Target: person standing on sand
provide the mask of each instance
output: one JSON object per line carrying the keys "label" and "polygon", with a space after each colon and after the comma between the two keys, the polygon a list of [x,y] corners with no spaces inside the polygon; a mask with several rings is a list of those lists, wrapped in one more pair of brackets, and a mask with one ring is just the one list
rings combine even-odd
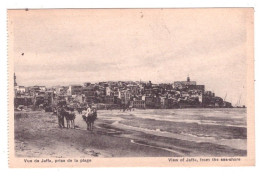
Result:
{"label": "person standing on sand", "polygon": [[58,123],[58,124],[60,128],[64,128],[65,124],[64,126],[64,117],[63,113],[64,111],[63,107],[58,107],[57,111]]}
{"label": "person standing on sand", "polygon": [[60,128],[62,128],[61,123],[60,116],[61,118],[61,111],[59,107],[58,106],[57,110],[58,124]]}
{"label": "person standing on sand", "polygon": [[92,111],[93,121],[93,125],[94,123],[94,122],[97,118],[97,109],[95,108],[94,107]]}
{"label": "person standing on sand", "polygon": [[64,118],[65,107],[63,105],[61,108],[61,115],[62,113],[61,119],[61,123],[64,129],[65,125],[65,121],[64,123],[65,119],[64,120],[65,116]]}
{"label": "person standing on sand", "polygon": [[87,108],[83,108],[82,113],[82,117],[85,121],[86,117],[86,116],[87,110],[86,112]]}

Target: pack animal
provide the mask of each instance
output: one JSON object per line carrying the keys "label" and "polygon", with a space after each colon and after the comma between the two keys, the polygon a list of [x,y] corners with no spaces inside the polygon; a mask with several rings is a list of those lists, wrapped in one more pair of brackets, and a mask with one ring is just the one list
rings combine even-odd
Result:
{"label": "pack animal", "polygon": [[67,123],[67,128],[74,128],[75,130],[75,120],[76,116],[74,112],[67,111],[63,109],[62,114],[65,118]]}
{"label": "pack animal", "polygon": [[93,129],[94,123],[97,118],[97,113],[95,110],[94,112],[88,115],[85,119],[85,120],[87,124],[87,130],[93,131]]}

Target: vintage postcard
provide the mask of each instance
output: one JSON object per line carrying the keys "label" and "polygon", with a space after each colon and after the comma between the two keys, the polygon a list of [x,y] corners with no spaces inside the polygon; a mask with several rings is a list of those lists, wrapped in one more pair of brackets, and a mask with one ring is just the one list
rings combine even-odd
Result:
{"label": "vintage postcard", "polygon": [[9,115],[9,167],[41,167],[150,167],[251,166],[255,165],[254,102],[254,8],[193,8],[188,9],[8,9]]}

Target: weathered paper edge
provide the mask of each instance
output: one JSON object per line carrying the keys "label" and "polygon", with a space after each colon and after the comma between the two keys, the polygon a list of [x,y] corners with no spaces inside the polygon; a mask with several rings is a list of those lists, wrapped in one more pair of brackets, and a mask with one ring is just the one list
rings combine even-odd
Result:
{"label": "weathered paper edge", "polygon": [[[23,158],[19,158],[15,157],[14,140],[14,101],[13,103],[14,96],[14,92],[13,77],[14,69],[13,54],[10,48],[12,49],[13,45],[12,25],[10,19],[10,14],[7,9],[8,49],[8,116],[8,147],[9,167],[14,168],[28,168],[65,167],[196,167],[221,166],[225,167],[238,166],[255,166],[255,120],[254,113],[255,115],[254,92],[254,8],[242,8],[247,11],[247,27],[246,25],[247,31],[247,138],[247,157],[236,157],[242,160],[238,162],[206,162],[190,163],[184,162],[172,163],[168,162],[168,157],[149,157],[127,158],[91,158],[92,162],[87,164],[83,163],[61,163],[57,164],[51,163],[28,164],[24,163]],[[210,157],[191,157],[194,158],[212,158]],[[213,157],[216,158],[224,158],[222,157]],[[35,158],[29,158],[33,160],[37,158]]]}

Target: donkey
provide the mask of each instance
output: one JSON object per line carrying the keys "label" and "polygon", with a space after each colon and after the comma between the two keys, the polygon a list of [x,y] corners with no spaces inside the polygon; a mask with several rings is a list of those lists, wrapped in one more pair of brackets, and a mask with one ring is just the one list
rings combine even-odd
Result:
{"label": "donkey", "polygon": [[89,114],[87,117],[86,119],[85,117],[85,120],[87,124],[87,130],[93,131],[94,122],[97,118],[97,113],[95,109],[93,112],[94,113]]}
{"label": "donkey", "polygon": [[67,128],[74,128],[75,130],[75,120],[76,116],[75,113],[64,110],[63,109],[62,114],[65,118],[67,123]]}

